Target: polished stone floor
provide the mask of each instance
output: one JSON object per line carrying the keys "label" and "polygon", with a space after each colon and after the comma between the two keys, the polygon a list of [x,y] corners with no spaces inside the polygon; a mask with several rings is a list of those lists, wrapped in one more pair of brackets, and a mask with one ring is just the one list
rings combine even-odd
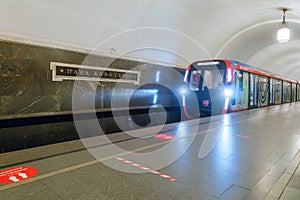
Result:
{"label": "polished stone floor", "polygon": [[300,103],[293,103],[241,112],[161,126],[142,129],[126,133],[120,133],[45,146],[7,153],[0,154],[0,167],[2,171],[9,168],[24,166],[31,166],[38,171],[37,175],[12,183],[0,184],[0,200],[27,199],[119,199],[180,199],[184,200],[189,199],[226,199],[230,200],[247,199],[300,199],[300,125],[299,117]]}

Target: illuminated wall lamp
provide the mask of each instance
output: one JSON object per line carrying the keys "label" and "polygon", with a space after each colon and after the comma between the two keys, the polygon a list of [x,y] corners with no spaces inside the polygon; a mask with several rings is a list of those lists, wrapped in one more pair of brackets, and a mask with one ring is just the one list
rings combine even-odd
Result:
{"label": "illuminated wall lamp", "polygon": [[281,9],[283,10],[283,20],[280,24],[277,31],[277,41],[280,42],[288,42],[290,38],[290,31],[285,20],[285,12],[288,10],[285,8]]}

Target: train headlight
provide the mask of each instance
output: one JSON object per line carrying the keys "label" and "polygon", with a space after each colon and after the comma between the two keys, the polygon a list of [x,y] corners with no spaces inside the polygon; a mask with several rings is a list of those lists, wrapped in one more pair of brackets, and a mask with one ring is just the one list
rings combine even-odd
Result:
{"label": "train headlight", "polygon": [[182,88],[180,91],[180,92],[181,95],[185,95],[187,93],[187,89],[186,88]]}
{"label": "train headlight", "polygon": [[224,88],[224,93],[225,97],[231,97],[232,93],[231,89],[227,88],[225,90]]}

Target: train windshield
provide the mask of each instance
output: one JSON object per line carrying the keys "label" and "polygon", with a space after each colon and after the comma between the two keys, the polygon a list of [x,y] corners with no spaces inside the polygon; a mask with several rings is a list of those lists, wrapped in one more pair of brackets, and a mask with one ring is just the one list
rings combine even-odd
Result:
{"label": "train windshield", "polygon": [[194,63],[190,70],[189,82],[189,86],[191,90],[196,91],[203,92],[216,89],[223,88],[225,81],[224,83],[225,77],[225,73],[226,69],[225,64],[223,64],[219,62],[207,62],[208,64],[204,62],[200,62],[198,63]]}

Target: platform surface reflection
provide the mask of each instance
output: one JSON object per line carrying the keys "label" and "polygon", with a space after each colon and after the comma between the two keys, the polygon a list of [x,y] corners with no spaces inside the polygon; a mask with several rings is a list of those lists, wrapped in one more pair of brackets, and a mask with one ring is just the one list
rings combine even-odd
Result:
{"label": "platform surface reflection", "polygon": [[[61,143],[23,150],[0,154],[1,162],[0,170],[8,169],[23,166],[30,166],[37,170],[37,174],[12,183],[0,183],[0,193],[1,199],[165,199],[299,199],[300,191],[299,181],[300,143],[299,103],[283,105],[245,111],[196,120],[192,120],[163,126],[158,134],[152,134],[157,127],[136,130],[128,134],[122,132],[108,135]],[[18,178],[19,174],[17,172],[14,177]],[[4,171],[0,176],[4,177]]]}

